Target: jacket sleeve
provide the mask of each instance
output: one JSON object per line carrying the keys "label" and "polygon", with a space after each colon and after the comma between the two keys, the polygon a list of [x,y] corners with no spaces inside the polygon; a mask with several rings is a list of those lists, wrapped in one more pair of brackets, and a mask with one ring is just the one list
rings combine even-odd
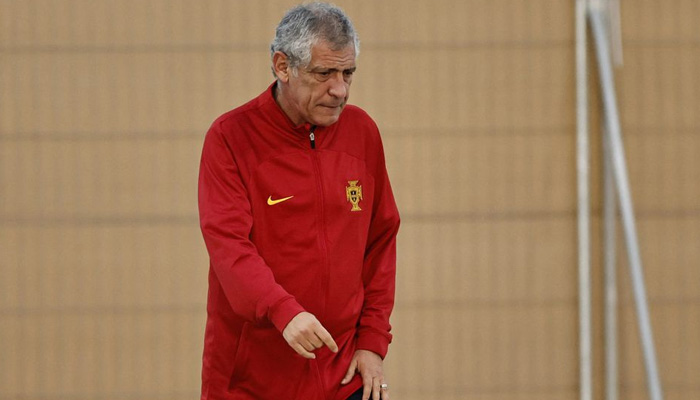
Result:
{"label": "jacket sleeve", "polygon": [[359,324],[357,336],[357,348],[372,351],[385,358],[391,338],[389,318],[393,309],[395,290],[396,258],[396,239],[400,221],[398,212],[386,170],[381,140],[377,140],[374,150],[379,156],[374,169],[375,185],[375,192],[372,217],[364,259],[363,272],[363,282],[365,290],[365,298]]}
{"label": "jacket sleeve", "polygon": [[200,167],[198,192],[200,225],[210,258],[210,264],[234,313],[247,320],[255,322],[271,321],[281,332],[294,316],[304,310],[290,294],[276,282],[271,270],[259,254],[250,237],[253,221],[249,197],[234,156],[217,122],[207,133],[204,143]]}

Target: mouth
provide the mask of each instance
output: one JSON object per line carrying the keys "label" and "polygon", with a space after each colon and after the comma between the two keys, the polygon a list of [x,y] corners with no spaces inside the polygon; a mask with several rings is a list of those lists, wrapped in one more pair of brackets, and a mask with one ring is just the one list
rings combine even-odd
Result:
{"label": "mouth", "polygon": [[331,109],[340,108],[343,106],[343,103],[339,103],[341,104],[321,104],[320,106],[322,107]]}

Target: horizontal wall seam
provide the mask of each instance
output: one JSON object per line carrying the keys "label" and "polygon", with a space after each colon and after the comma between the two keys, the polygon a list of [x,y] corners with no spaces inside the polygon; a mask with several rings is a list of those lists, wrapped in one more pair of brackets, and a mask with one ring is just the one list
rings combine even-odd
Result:
{"label": "horizontal wall seam", "polygon": [[[195,303],[186,305],[124,306],[108,305],[87,307],[83,306],[49,307],[8,307],[0,309],[0,318],[15,318],[19,319],[52,316],[59,316],[111,315],[109,316],[164,314],[206,314],[206,303]],[[576,306],[577,298],[542,299],[538,300],[529,298],[499,299],[481,299],[429,300],[399,301],[394,305],[398,313],[406,313],[412,311],[443,309],[476,309],[485,308],[534,309]],[[686,307],[690,305],[700,305],[700,297],[693,295],[672,297],[668,296],[649,296],[649,303],[655,307]],[[633,301],[620,301],[620,307],[634,307]]]}
{"label": "horizontal wall seam", "polygon": [[[0,46],[0,53],[21,55],[44,54],[48,55],[85,54],[144,54],[167,53],[195,53],[199,54],[236,52],[251,53],[263,52],[267,54],[269,43],[245,44],[168,44],[156,45],[152,44],[130,45],[30,45],[14,46],[10,45]],[[460,43],[438,42],[427,42],[421,43],[407,42],[363,43],[362,51],[398,51],[409,50],[413,51],[478,50],[490,50],[499,51],[508,50],[562,48],[569,49],[575,44],[572,40],[541,40],[497,41],[489,40]],[[695,48],[700,46],[700,40],[690,39],[675,40],[671,39],[623,39],[624,48],[651,49],[660,47],[683,48]]]}
{"label": "horizontal wall seam", "polygon": [[[24,217],[0,216],[0,225],[7,227],[65,227],[98,226],[179,225],[199,225],[198,215],[149,215],[135,216],[131,215],[122,217],[116,216],[72,216],[41,216]],[[572,219],[576,217],[575,210],[535,210],[533,211],[504,211],[460,213],[438,213],[432,214],[406,213],[401,216],[403,222],[416,223],[473,222],[502,221],[526,221]],[[635,212],[638,220],[679,219],[700,217],[700,208],[666,210],[660,209],[639,210]],[[592,216],[601,217],[601,209],[592,209]]]}
{"label": "horizontal wall seam", "polygon": [[[197,53],[201,54],[212,53],[245,52],[255,53],[260,52],[268,53],[269,43],[248,43],[244,44],[168,44],[156,45],[152,44],[130,45],[40,45],[0,46],[0,53],[13,54],[61,54],[97,54],[101,53],[116,54],[188,53]],[[409,50],[419,51],[467,50],[471,49],[500,51],[539,48],[568,48],[573,45],[573,40],[552,40],[498,41],[472,41],[463,43],[433,42],[416,43],[412,42],[362,43],[362,52],[373,51]]]}
{"label": "horizontal wall seam", "polygon": [[[177,139],[181,140],[204,139],[207,128],[199,130],[143,131],[74,132],[52,131],[26,131],[10,133],[6,132],[0,132],[0,142],[24,142],[28,141],[61,142],[127,141],[153,141]],[[466,138],[498,135],[499,136],[524,137],[547,136],[559,135],[564,136],[572,135],[575,125],[561,125],[559,126],[527,126],[505,127],[439,127],[433,126],[404,128],[400,127],[387,127],[381,128],[382,136],[388,138],[425,138],[431,141],[449,139],[460,137]],[[641,126],[625,126],[626,138],[631,139],[639,137],[662,137],[666,139],[675,136],[689,136],[700,135],[700,126],[675,127]],[[435,138],[434,133],[435,129],[440,129],[440,136]]]}
{"label": "horizontal wall seam", "polygon": [[181,391],[161,392],[143,391],[121,392],[106,391],[82,393],[73,392],[57,393],[37,393],[33,391],[29,391],[30,395],[26,392],[16,393],[7,393],[3,392],[3,399],[22,400],[100,400],[104,399],[115,400],[141,400],[143,399],[156,400],[196,399],[202,394],[198,391]]}
{"label": "horizontal wall seam", "polygon": [[0,318],[27,318],[59,315],[63,316],[72,315],[80,316],[89,315],[104,315],[117,316],[126,315],[177,314],[206,314],[206,304],[201,304],[179,305],[129,306],[103,305],[105,306],[67,306],[63,307],[49,306],[6,308],[0,309]]}
{"label": "horizontal wall seam", "polygon": [[[495,395],[516,394],[519,396],[523,394],[533,395],[538,394],[544,395],[569,393],[573,394],[578,387],[577,385],[557,385],[545,386],[535,385],[531,386],[525,385],[506,385],[500,384],[492,386],[449,385],[444,383],[438,386],[427,387],[423,385],[412,386],[414,385],[405,386],[401,388],[402,392],[421,396],[430,395],[426,398],[440,398],[444,396],[453,396],[458,395],[467,397],[477,395]],[[563,398],[568,398],[568,396],[563,396]]]}

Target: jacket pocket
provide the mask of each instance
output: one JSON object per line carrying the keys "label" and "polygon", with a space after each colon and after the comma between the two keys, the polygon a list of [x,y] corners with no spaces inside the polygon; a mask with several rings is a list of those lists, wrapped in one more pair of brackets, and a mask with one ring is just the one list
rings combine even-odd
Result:
{"label": "jacket pocket", "polygon": [[304,376],[309,374],[308,361],[295,353],[283,338],[281,333],[272,327],[261,327],[247,322],[241,334],[229,390],[233,393],[254,393],[257,399],[287,399],[291,393],[296,392]]}
{"label": "jacket pocket", "polygon": [[233,388],[236,384],[242,380],[245,366],[245,361],[249,348],[247,341],[250,328],[250,324],[246,322],[243,326],[234,356],[233,365],[229,385],[229,390]]}

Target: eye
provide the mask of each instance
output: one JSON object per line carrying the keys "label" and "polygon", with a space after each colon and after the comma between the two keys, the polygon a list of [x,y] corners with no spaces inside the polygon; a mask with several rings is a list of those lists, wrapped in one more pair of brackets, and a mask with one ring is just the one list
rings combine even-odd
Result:
{"label": "eye", "polygon": [[354,72],[356,71],[352,70],[344,70],[343,73],[343,79],[348,85],[352,81]]}
{"label": "eye", "polygon": [[324,82],[328,80],[331,76],[331,71],[327,70],[323,70],[319,71],[315,71],[314,75],[318,81]]}

